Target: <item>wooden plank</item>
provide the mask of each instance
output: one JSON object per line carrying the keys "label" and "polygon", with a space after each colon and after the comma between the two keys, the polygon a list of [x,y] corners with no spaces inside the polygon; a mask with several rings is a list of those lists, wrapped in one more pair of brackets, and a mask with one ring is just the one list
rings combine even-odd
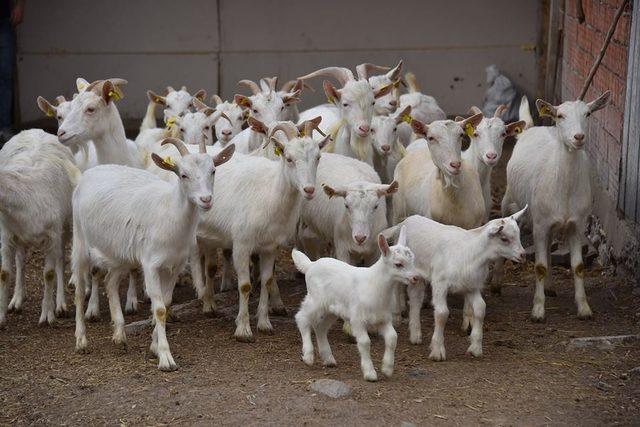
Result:
{"label": "wooden plank", "polygon": [[640,14],[638,10],[640,0],[635,0],[634,4],[632,24],[633,44],[633,48],[629,48],[629,70],[627,83],[631,90],[628,90],[631,94],[625,109],[625,115],[628,111],[627,134],[627,141],[630,157],[629,156],[631,174],[627,174],[626,183],[627,181],[626,194],[630,199],[626,204],[625,215],[637,223],[640,215],[639,203],[640,199],[640,145],[639,141],[640,135],[640,130],[638,121],[640,120],[640,109],[638,103],[640,100],[640,70],[638,70],[640,63],[638,59],[640,55]]}
{"label": "wooden plank", "polygon": [[560,9],[560,0],[551,0],[549,7],[549,19],[547,43],[547,52],[545,70],[545,82],[544,99],[555,102],[555,95],[557,64],[559,47],[560,31],[559,33]]}

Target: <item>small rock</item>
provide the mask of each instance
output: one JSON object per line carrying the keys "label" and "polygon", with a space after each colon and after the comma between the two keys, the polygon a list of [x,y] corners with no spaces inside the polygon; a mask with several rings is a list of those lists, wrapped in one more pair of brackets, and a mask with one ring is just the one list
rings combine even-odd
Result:
{"label": "small rock", "polygon": [[314,391],[325,395],[334,398],[338,398],[349,397],[352,393],[351,387],[345,383],[340,381],[329,379],[320,379],[314,381],[311,384],[310,389]]}
{"label": "small rock", "polygon": [[595,387],[599,390],[603,391],[607,391],[611,389],[613,387],[603,381],[598,381],[595,383]]}
{"label": "small rock", "polygon": [[640,376],[640,366],[633,368],[630,370],[629,371],[629,375],[633,377]]}
{"label": "small rock", "polygon": [[408,370],[407,375],[411,378],[419,379],[426,378],[427,376],[427,371],[424,369],[419,367],[415,367]]}
{"label": "small rock", "polygon": [[617,345],[629,343],[635,341],[640,340],[640,335],[620,335],[618,336],[609,336],[587,337],[575,338],[571,339],[568,345],[568,350],[587,348],[595,348],[603,350],[608,350],[613,348]]}
{"label": "small rock", "polygon": [[620,374],[619,378],[623,380],[625,380],[629,379],[629,374],[627,373],[624,373]]}
{"label": "small rock", "polygon": [[415,427],[415,424],[407,421],[403,421],[401,424],[401,427]]}

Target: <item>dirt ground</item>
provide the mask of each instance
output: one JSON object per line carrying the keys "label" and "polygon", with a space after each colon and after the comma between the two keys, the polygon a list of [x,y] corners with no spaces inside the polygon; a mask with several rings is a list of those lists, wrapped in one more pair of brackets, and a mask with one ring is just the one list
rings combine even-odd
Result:
{"label": "dirt ground", "polygon": [[[533,266],[508,266],[502,296],[485,295],[487,304],[483,358],[477,359],[465,354],[469,339],[459,332],[462,304],[460,298],[450,298],[450,316],[446,331],[447,361],[434,363],[426,357],[434,320],[429,306],[422,310],[424,344],[416,346],[409,344],[406,321],[400,328],[394,377],[369,384],[362,379],[357,349],[336,326],[328,336],[338,364],[337,368],[307,367],[300,359],[301,342],[292,317],[306,291],[284,251],[278,263],[277,275],[289,317],[273,317],[274,335],[258,334],[252,320],[256,342],[248,344],[232,340],[234,328],[232,308],[225,317],[209,318],[194,310],[181,315],[180,321],[169,325],[168,337],[179,371],[168,373],[159,372],[148,351],[151,329],[129,336],[127,351],[112,345],[107,298],[101,294],[101,321],[88,324],[89,355],[74,353],[74,319],[61,319],[52,327],[37,327],[41,294],[41,256],[32,257],[27,270],[28,299],[21,314],[9,313],[7,329],[0,331],[0,425],[156,425],[161,424],[198,425],[400,425],[403,421],[420,425],[561,425],[596,425],[609,424],[640,425],[640,373],[629,372],[640,365],[640,343],[624,344],[611,350],[568,350],[566,344],[573,337],[638,333],[640,326],[640,297],[633,295],[630,280],[604,272],[595,265],[587,270],[586,289],[595,319],[583,322],[576,318],[571,275],[565,268],[553,268],[558,296],[547,298],[547,322],[539,324],[528,321],[533,295]],[[341,379],[352,387],[352,397],[335,400],[309,391],[310,381],[321,378]],[[220,309],[237,305],[236,290],[216,295]],[[383,349],[382,339],[373,336],[372,355],[377,369],[380,365]],[[176,287],[176,304],[195,298],[190,286]],[[127,317],[127,322],[148,318],[149,306],[143,303],[139,314]],[[501,192],[506,152],[498,172],[496,194]],[[257,295],[252,294],[251,314],[255,314]]]}

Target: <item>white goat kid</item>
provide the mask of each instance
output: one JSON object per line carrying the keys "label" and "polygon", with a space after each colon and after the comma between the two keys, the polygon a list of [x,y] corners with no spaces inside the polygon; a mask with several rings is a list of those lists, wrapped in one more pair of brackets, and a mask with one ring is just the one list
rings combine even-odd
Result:
{"label": "white goat kid", "polygon": [[[463,331],[471,323],[470,345],[467,352],[478,358],[482,355],[483,324],[485,313],[485,304],[481,292],[489,272],[489,264],[503,257],[518,262],[525,261],[525,252],[520,242],[520,233],[517,221],[526,208],[510,217],[493,220],[479,228],[468,230],[453,226],[445,225],[418,215],[411,216],[383,233],[387,237],[395,236],[401,228],[406,228],[408,237],[406,244],[415,254],[415,263],[418,273],[431,284],[434,313],[434,329],[431,345],[430,359],[437,361],[445,360],[444,329],[449,313],[446,298],[449,293],[463,293],[465,300]],[[408,289],[410,304],[409,322],[410,340],[414,345],[422,342],[420,315],[426,287],[422,284]]]}
{"label": "white goat kid", "polygon": [[[2,266],[0,272],[0,327],[5,326],[7,309],[20,311],[24,300],[25,264],[26,251],[30,246],[42,248],[45,252],[44,273],[44,288],[40,324],[53,322],[56,316],[67,312],[64,289],[64,248],[71,220],[71,195],[80,171],[75,167],[73,156],[68,149],[59,144],[55,136],[38,129],[34,129],[21,132],[9,140],[0,152],[0,226],[2,241]],[[7,306],[7,289],[13,275],[14,260],[15,264],[15,285],[13,297]],[[53,298],[54,279],[57,284],[55,306]]]}
{"label": "white goat kid", "polygon": [[[590,165],[589,157],[583,149],[586,143],[587,121],[589,116],[607,105],[611,94],[607,91],[589,104],[581,100],[565,102],[558,106],[554,106],[540,99],[535,102],[540,115],[551,118],[556,122],[554,127],[531,127],[520,135],[507,167],[507,187],[502,203],[503,215],[527,204],[530,208],[529,222],[532,226],[535,250],[536,287],[531,316],[532,321],[544,321],[545,285],[551,285],[550,253],[549,248],[554,234],[563,233],[569,244],[578,318],[583,319],[593,316],[584,291],[584,271],[581,235],[584,231],[586,219],[592,207]],[[529,116],[520,118],[532,124]],[[525,97],[522,102],[529,104]]]}
{"label": "white goat kid", "polygon": [[[85,287],[83,281],[92,265],[107,269],[107,290],[114,329],[113,341],[117,344],[127,344],[118,290],[121,276],[126,272],[141,265],[144,272],[145,287],[151,302],[151,308],[155,326],[150,350],[158,356],[158,367],[162,370],[173,370],[177,368],[170,351],[166,335],[166,318],[176,280],[183,268],[195,243],[195,234],[200,210],[209,210],[212,206],[212,192],[216,167],[228,160],[235,149],[230,146],[213,159],[206,154],[203,144],[199,154],[190,154],[180,140],[170,138],[162,142],[175,145],[182,157],[166,161],[154,153],[151,157],[159,167],[172,171],[177,177],[171,182],[167,182],[146,171],[117,165],[102,165],[85,172],[73,195],[74,240],[72,254],[73,276],[76,292],[76,351],[83,352],[87,349],[86,328],[83,310]],[[171,227],[157,227],[162,223],[171,224]]]}
{"label": "white goat kid", "polygon": [[[393,194],[397,189],[397,183],[386,185],[380,183],[380,179],[372,168],[363,162],[333,153],[324,153],[319,163],[317,173],[317,183],[323,186],[324,194],[303,203],[301,219],[308,228],[323,243],[332,245],[337,259],[352,264],[359,264],[362,260],[368,266],[377,258],[378,252],[375,236],[387,226],[386,213],[386,196]],[[308,254],[314,250],[309,247],[309,241],[302,244]],[[317,258],[319,254],[312,252],[312,258]]]}
{"label": "white goat kid", "polygon": [[394,178],[399,183],[400,189],[393,197],[393,223],[397,224],[408,216],[416,214],[425,216],[445,224],[455,225],[468,229],[481,225],[484,217],[485,207],[478,175],[471,165],[461,159],[461,145],[464,132],[472,133],[482,118],[482,114],[478,114],[458,122],[449,120],[439,121],[426,125],[417,120],[412,120],[411,124],[415,133],[425,138],[427,146],[413,150],[408,150],[406,155],[397,165]]}
{"label": "white goat kid", "polygon": [[334,322],[339,318],[350,322],[353,335],[356,339],[361,359],[361,368],[365,381],[377,381],[377,375],[370,356],[370,341],[368,330],[375,330],[384,338],[385,348],[382,364],[382,373],[389,378],[393,373],[397,334],[392,324],[390,303],[394,286],[399,283],[416,285],[420,280],[414,267],[414,254],[405,246],[406,234],[402,228],[397,245],[389,247],[383,235],[378,235],[378,244],[381,254],[379,260],[369,268],[356,267],[332,258],[322,258],[313,262],[303,253],[293,248],[292,257],[297,269],[304,274],[307,287],[307,293],[296,316],[296,322],[302,338],[302,359],[308,366],[314,363],[314,350],[311,335],[311,328],[315,333],[320,357],[325,366],[335,366],[336,362],[327,339],[327,332]]}
{"label": "white goat kid", "polygon": [[[279,124],[271,132],[271,136],[280,129],[286,136],[286,143],[272,136],[268,140],[276,146],[280,154],[277,162],[261,156],[244,156],[227,164],[219,169],[214,189],[214,203],[216,209],[202,215],[198,228],[198,240],[210,251],[215,248],[233,249],[233,264],[238,277],[239,311],[236,321],[237,328],[234,335],[238,341],[254,341],[249,321],[248,302],[251,287],[249,269],[251,254],[258,254],[260,258],[261,293],[258,308],[258,330],[270,333],[273,329],[268,317],[269,293],[273,280],[273,270],[277,249],[293,240],[300,212],[303,197],[309,199],[314,198],[317,166],[320,158],[320,149],[326,144],[327,138],[318,143],[308,135],[299,138],[297,128],[291,124]],[[198,290],[199,295],[206,297],[214,308],[212,287]],[[274,307],[283,306],[279,295],[272,295]],[[192,259],[192,265],[201,259],[197,250]]]}
{"label": "white goat kid", "polygon": [[163,115],[163,120],[166,124],[171,125],[176,117],[183,117],[186,113],[191,112],[194,107],[193,100],[203,101],[206,96],[206,92],[202,89],[198,91],[192,96],[184,85],[178,92],[172,86],[167,86],[167,96],[161,96],[150,90],[147,91],[147,95],[150,101],[139,132],[150,129],[156,128],[155,109],[156,104],[164,106]]}
{"label": "white goat kid", "polygon": [[337,136],[336,134],[334,152],[340,154],[355,158],[373,166],[373,150],[370,129],[375,100],[387,94],[393,89],[393,85],[389,85],[374,91],[366,79],[356,80],[351,70],[341,67],[327,67],[298,78],[302,80],[320,76],[326,76],[333,77],[342,85],[342,89],[337,89],[328,81],[323,82],[324,91],[330,103],[335,104],[335,106],[322,105],[302,112],[300,116],[301,120],[307,120],[313,117],[321,116],[323,125],[322,130],[326,133],[331,133],[332,129],[337,124],[329,119],[339,118]]}
{"label": "white goat kid", "polygon": [[[502,113],[507,109],[506,105],[500,105],[495,112],[494,117],[490,118],[484,117],[474,130],[470,137],[470,143],[469,148],[462,153],[462,159],[470,163],[477,170],[480,180],[485,206],[485,216],[484,221],[488,221],[492,205],[491,188],[491,174],[493,169],[497,164],[500,159],[505,138],[509,136],[514,136],[522,132],[525,127],[525,121],[519,121],[506,125],[501,118]],[[475,115],[481,113],[480,109],[474,106],[470,109],[470,113]]]}

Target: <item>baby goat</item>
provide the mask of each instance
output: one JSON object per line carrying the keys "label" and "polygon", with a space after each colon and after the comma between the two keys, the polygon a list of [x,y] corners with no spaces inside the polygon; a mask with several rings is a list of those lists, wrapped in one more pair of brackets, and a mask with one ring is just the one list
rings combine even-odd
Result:
{"label": "baby goat", "polygon": [[378,235],[378,244],[381,254],[379,260],[369,268],[355,267],[333,258],[322,258],[313,262],[304,254],[296,249],[292,250],[292,257],[297,269],[304,274],[308,291],[295,318],[303,341],[302,358],[307,365],[312,365],[314,361],[314,351],[310,329],[314,328],[320,356],[325,366],[335,366],[336,362],[332,354],[327,337],[328,330],[339,317],[350,322],[352,334],[356,338],[361,360],[361,368],[366,381],[377,381],[377,375],[370,357],[370,341],[368,330],[376,330],[384,337],[385,349],[382,365],[382,373],[389,378],[394,372],[394,356],[397,340],[397,334],[392,324],[390,303],[394,287],[398,282],[415,285],[420,281],[414,266],[414,256],[410,249],[406,247],[406,229],[402,227],[397,245],[389,247],[386,240],[382,235]]}
{"label": "baby goat", "polygon": [[[76,319],[76,351],[86,351],[87,344],[85,320],[83,314],[85,286],[84,281],[91,266],[107,269],[107,290],[114,329],[113,341],[117,344],[127,344],[118,290],[121,275],[141,265],[155,323],[151,351],[157,355],[160,370],[173,370],[177,368],[170,351],[165,330],[167,307],[171,304],[173,289],[195,243],[199,210],[211,210],[214,175],[217,167],[232,157],[235,146],[228,147],[212,160],[202,143],[200,153],[191,155],[180,140],[169,138],[162,142],[175,145],[182,157],[171,160],[152,154],[153,160],[159,167],[173,172],[177,177],[169,183],[147,171],[116,165],[97,166],[84,173],[73,195],[73,225],[74,233],[72,253],[73,274],[72,281],[75,285]],[[171,226],[159,227],[160,223]]]}
{"label": "baby goat", "polygon": [[[482,356],[482,331],[485,312],[485,303],[481,295],[481,291],[488,275],[490,263],[502,257],[518,262],[525,261],[525,253],[520,242],[520,233],[517,220],[525,212],[526,208],[508,218],[496,219],[479,228],[467,230],[454,226],[444,225],[430,219],[416,215],[409,217],[399,224],[383,232],[386,237],[394,236],[400,230],[398,241],[407,246],[415,255],[416,259],[415,263],[418,274],[431,284],[435,326],[431,344],[430,359],[437,361],[445,360],[444,329],[449,312],[446,299],[449,293],[462,293],[465,297],[465,310],[462,330],[466,331],[470,321],[472,328],[470,337],[471,343],[467,351],[476,357]],[[409,324],[410,340],[414,345],[422,342],[420,316],[425,290],[425,285],[408,288],[410,303]],[[409,239],[403,242],[402,232],[406,228]]]}

